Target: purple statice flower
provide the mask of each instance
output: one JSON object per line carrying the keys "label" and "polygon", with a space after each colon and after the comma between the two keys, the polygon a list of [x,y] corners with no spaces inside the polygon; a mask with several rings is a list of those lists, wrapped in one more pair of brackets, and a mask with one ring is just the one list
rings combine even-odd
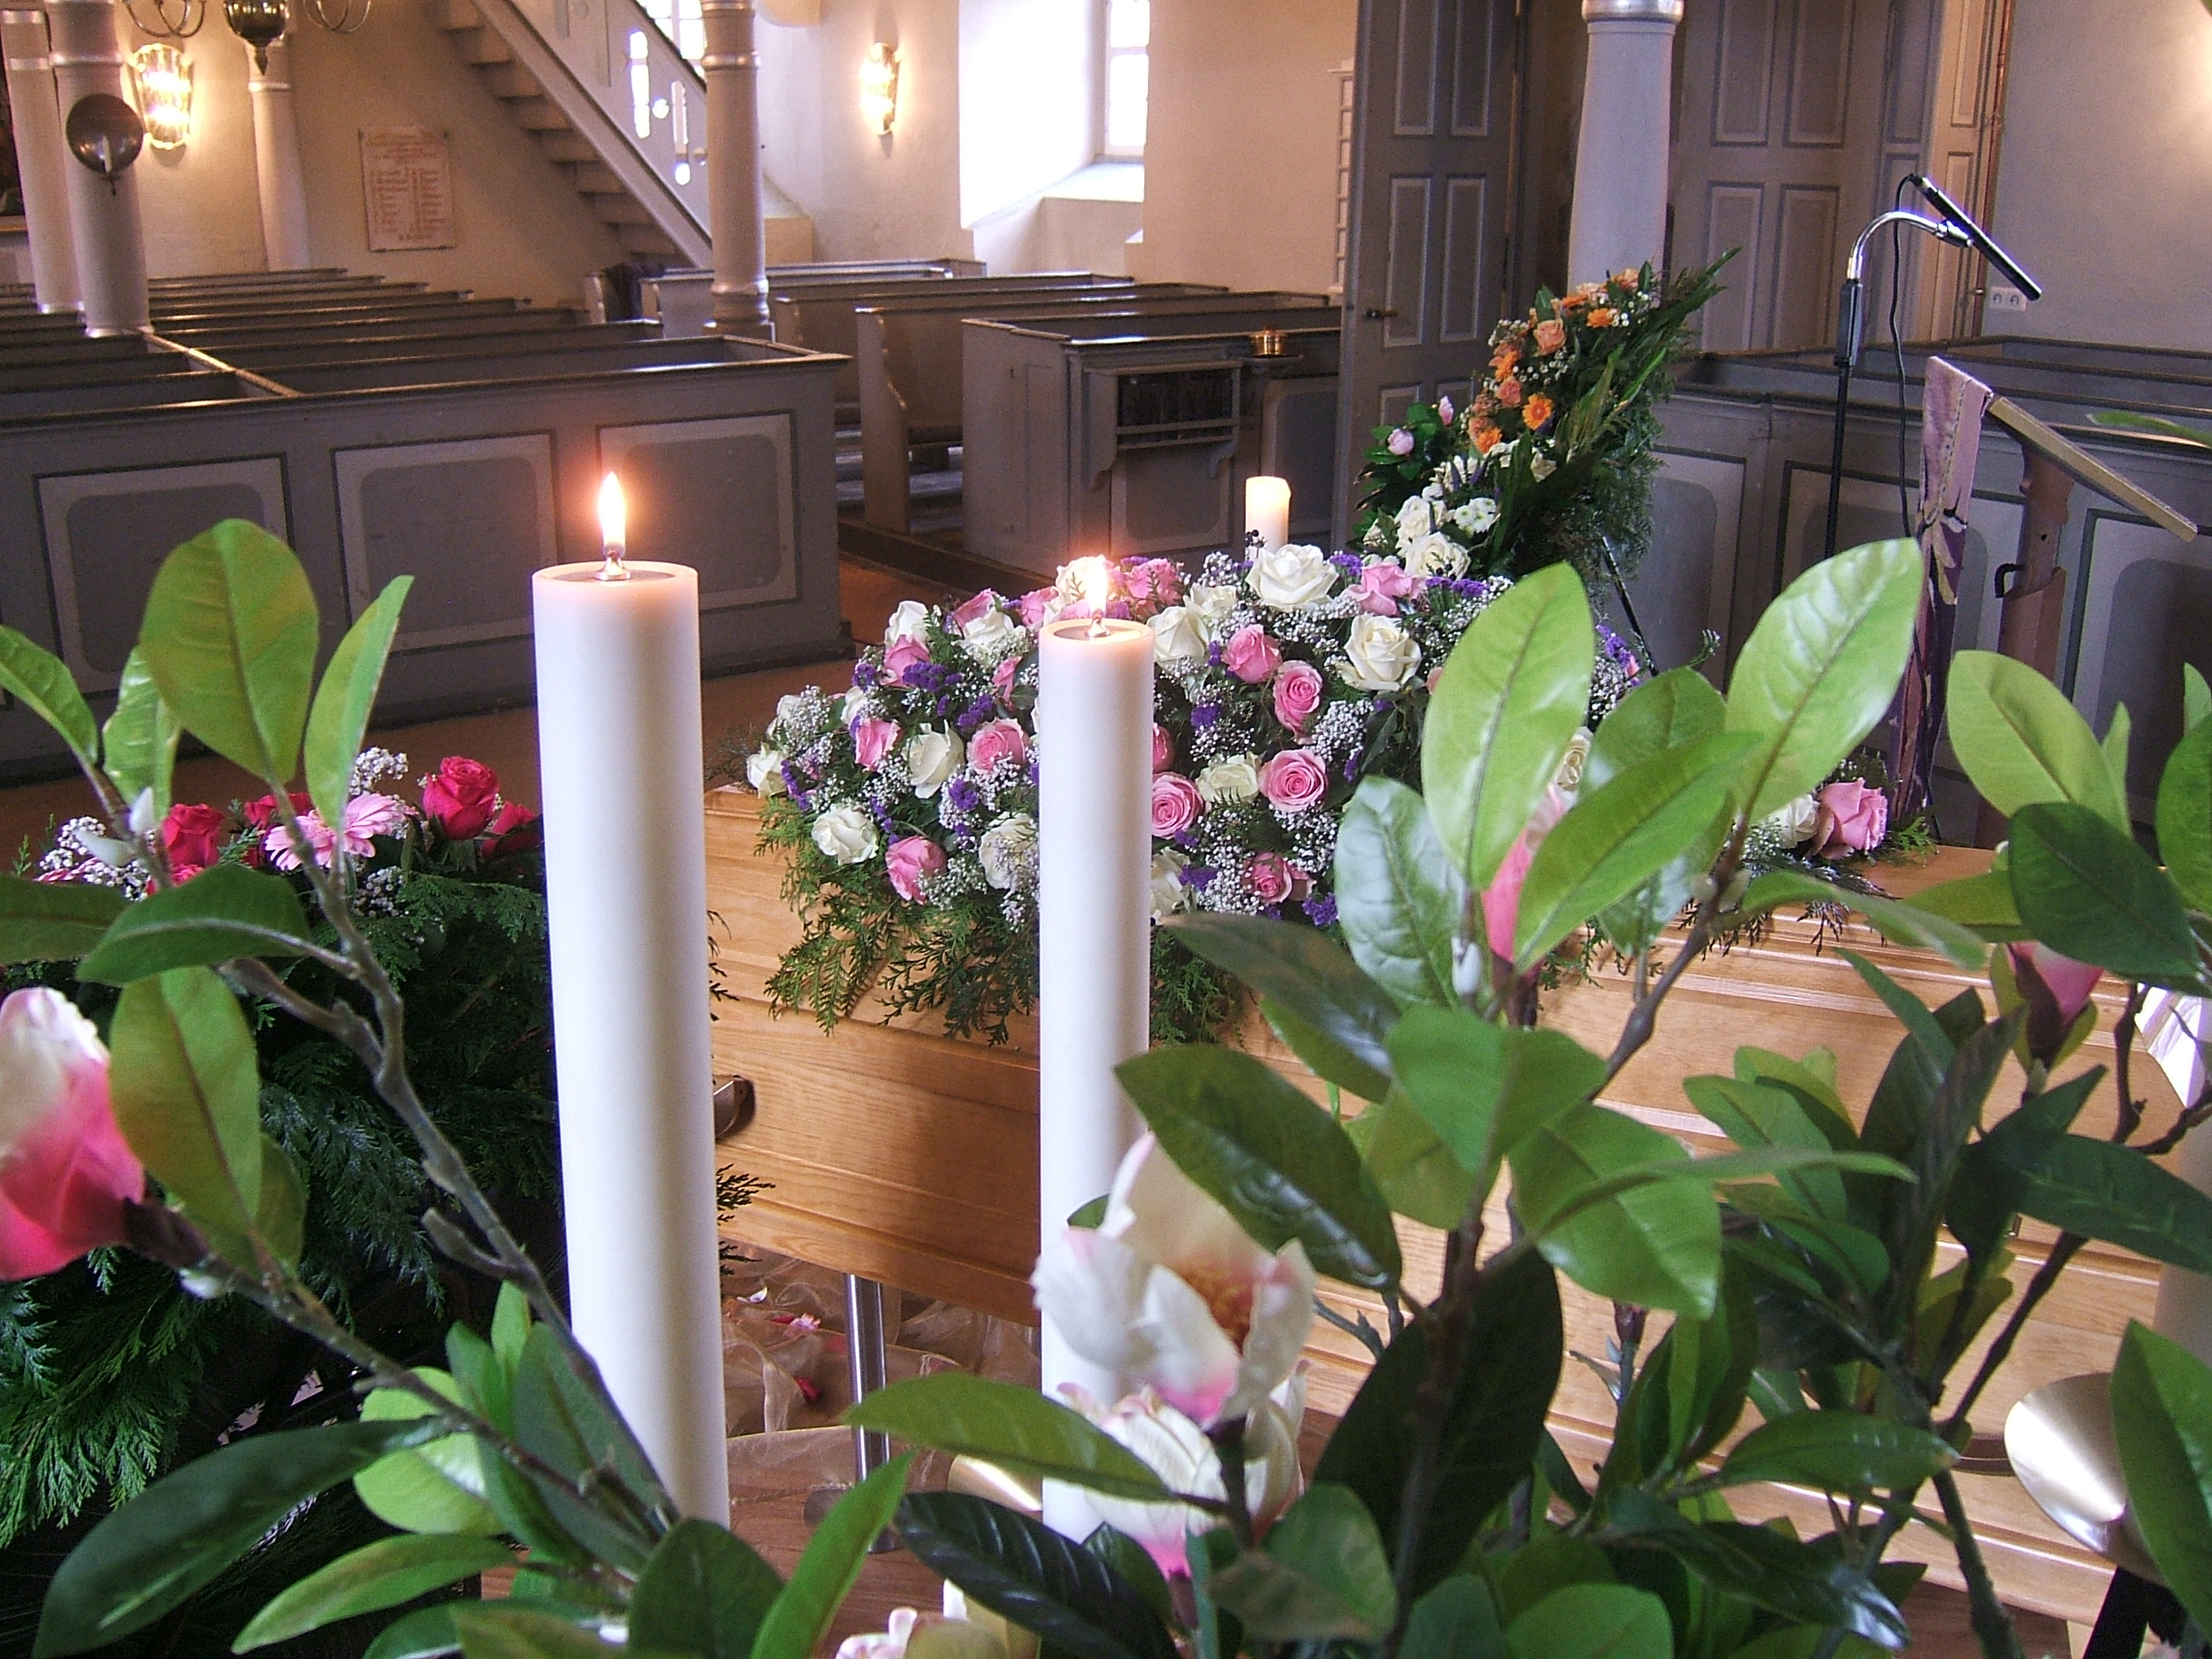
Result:
{"label": "purple statice flower", "polygon": [[866,690],[873,689],[880,681],[880,667],[864,656],[854,662],[851,683],[855,688]]}
{"label": "purple statice flower", "polygon": [[1185,866],[1180,874],[1184,887],[1195,890],[1202,890],[1212,884],[1218,872],[1215,867],[1194,863]]}
{"label": "purple statice flower", "polygon": [[1207,659],[1209,665],[1220,668],[1224,660],[1224,647],[1218,640],[1208,642],[1207,652]]}
{"label": "purple statice flower", "polygon": [[957,775],[945,783],[943,793],[945,803],[963,817],[974,813],[981,806],[981,795],[973,781],[965,775]]}
{"label": "purple statice flower", "polygon": [[1191,711],[1191,720],[1194,728],[1201,730],[1211,728],[1218,720],[1222,712],[1219,705],[1212,703],[1201,703],[1194,706]]}
{"label": "purple statice flower", "polygon": [[956,724],[963,735],[972,732],[991,720],[994,716],[996,706],[993,698],[984,695],[972,702],[958,716]]}
{"label": "purple statice flower", "polygon": [[1337,902],[1332,895],[1322,895],[1304,900],[1302,906],[1308,918],[1316,927],[1326,928],[1334,925],[1337,916]]}
{"label": "purple statice flower", "polygon": [[1644,668],[1633,650],[1621,636],[1608,626],[1601,623],[1596,627],[1601,653],[1632,679],[1641,677]]}
{"label": "purple statice flower", "polygon": [[1346,552],[1340,552],[1329,556],[1328,562],[1351,580],[1357,580],[1361,575],[1364,567],[1358,556]]}

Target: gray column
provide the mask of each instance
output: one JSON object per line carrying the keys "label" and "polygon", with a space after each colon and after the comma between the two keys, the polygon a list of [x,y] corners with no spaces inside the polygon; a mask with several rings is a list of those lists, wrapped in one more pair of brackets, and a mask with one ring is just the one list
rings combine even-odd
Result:
{"label": "gray column", "polygon": [[1613,271],[1662,259],[1668,186],[1674,35],[1683,12],[1683,0],[1583,0],[1589,39],[1570,235],[1568,276],[1572,283],[1599,279]]}
{"label": "gray column", "polygon": [[[143,229],[134,168],[125,170],[112,185],[69,157],[64,168],[79,289],[86,331],[94,335],[126,334],[143,330],[149,324]],[[117,32],[114,0],[47,0],[52,65],[58,109],[64,121],[78,99],[105,92],[129,102]]]}
{"label": "gray column", "polygon": [[253,47],[247,45],[249,94],[253,114],[255,159],[266,264],[270,270],[305,269],[312,265],[299,136],[289,70],[288,41],[281,38],[266,46],[264,64]]}
{"label": "gray column", "polygon": [[702,0],[706,50],[701,63],[706,85],[709,228],[714,258],[713,291],[715,329],[729,335],[765,337],[770,333],[766,293],[766,266],[757,88],[759,60],[755,43],[755,0]]}
{"label": "gray column", "polygon": [[36,302],[41,312],[75,310],[78,292],[64,170],[75,166],[66,150],[52,76],[45,14],[37,9],[0,9],[0,54],[4,54],[5,76],[28,234]]}

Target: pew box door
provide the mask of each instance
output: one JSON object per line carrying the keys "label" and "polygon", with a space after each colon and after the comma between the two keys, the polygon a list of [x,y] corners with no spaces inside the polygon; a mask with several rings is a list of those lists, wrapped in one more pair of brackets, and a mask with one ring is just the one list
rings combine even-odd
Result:
{"label": "pew box door", "polygon": [[[1486,335],[1504,306],[1505,245],[1512,175],[1519,26],[1514,0],[1362,0],[1358,37],[1337,469],[1341,483],[1354,478],[1376,424],[1394,422],[1410,403],[1448,392],[1461,403],[1486,355]],[[1336,545],[1344,544],[1355,501],[1340,488],[1335,516]]]}

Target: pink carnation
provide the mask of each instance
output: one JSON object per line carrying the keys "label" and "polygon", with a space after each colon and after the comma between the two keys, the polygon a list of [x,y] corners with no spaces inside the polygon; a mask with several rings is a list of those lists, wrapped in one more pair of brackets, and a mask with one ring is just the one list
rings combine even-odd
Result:
{"label": "pink carnation", "polygon": [[878,769],[897,740],[900,730],[895,722],[868,714],[854,721],[851,729],[857,763],[862,769],[872,771]]}
{"label": "pink carnation", "polygon": [[1174,763],[1174,747],[1172,737],[1164,726],[1155,722],[1152,727],[1152,769],[1155,775],[1169,770]]}
{"label": "pink carnation", "polygon": [[894,682],[903,683],[910,669],[930,662],[930,654],[926,644],[909,636],[900,638],[887,647],[884,655],[884,675]]}
{"label": "pink carnation", "polygon": [[1194,823],[1203,809],[1203,799],[1193,781],[1172,771],[1161,773],[1152,780],[1151,800],[1152,831],[1156,837],[1169,838],[1182,834]]}
{"label": "pink carnation", "polygon": [[1272,684],[1273,705],[1278,720],[1288,729],[1301,735],[1322,702],[1326,684],[1320,672],[1309,663],[1295,660],[1284,663]]}
{"label": "pink carnation", "polygon": [[1259,769],[1258,780],[1261,791],[1272,805],[1285,811],[1303,811],[1319,803],[1327,789],[1328,779],[1326,769],[1317,757],[1304,749],[1291,749],[1271,756]]}
{"label": "pink carnation", "polygon": [[943,849],[927,836],[905,837],[891,843],[886,854],[887,874],[893,888],[899,896],[909,902],[920,902],[927,882],[945,870],[948,860]]}
{"label": "pink carnation", "polygon": [[1259,684],[1267,680],[1282,661],[1281,651],[1260,624],[1251,623],[1238,630],[1224,647],[1223,664],[1231,674],[1248,684]]}
{"label": "pink carnation", "polygon": [[1832,862],[1879,847],[1887,829],[1888,803],[1881,792],[1855,780],[1844,780],[1824,786],[1817,793],[1818,811],[1811,840],[1813,855]]}
{"label": "pink carnation", "polygon": [[1247,880],[1255,895],[1266,903],[1275,904],[1296,898],[1310,890],[1310,879],[1302,869],[1279,854],[1262,853],[1255,857],[1248,869]]}
{"label": "pink carnation", "polygon": [[1018,764],[1028,759],[1028,738],[1018,722],[1009,719],[998,719],[983,725],[969,740],[968,757],[971,768],[979,774],[990,771],[1002,761],[1010,760]]}
{"label": "pink carnation", "polygon": [[1358,609],[1370,614],[1396,616],[1399,611],[1397,601],[1414,593],[1418,583],[1401,566],[1388,561],[1380,561],[1364,567],[1352,593]]}

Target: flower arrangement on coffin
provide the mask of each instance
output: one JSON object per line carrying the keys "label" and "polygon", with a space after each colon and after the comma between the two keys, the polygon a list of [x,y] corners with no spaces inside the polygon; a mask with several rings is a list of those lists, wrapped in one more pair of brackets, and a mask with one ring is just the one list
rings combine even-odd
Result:
{"label": "flower arrangement on coffin", "polygon": [[[2017,662],[1963,653],[1953,677],[1948,726],[1966,772],[2012,823],[2013,841],[1989,872],[1898,902],[1778,871],[1742,880],[1755,825],[1826,776],[1887,709],[1905,662],[1923,578],[1914,544],[1860,547],[1806,573],[1759,622],[1725,696],[1680,669],[1632,690],[1591,741],[1578,797],[1561,811],[1553,781],[1577,734],[1597,650],[1582,585],[1564,568],[1525,579],[1474,621],[1434,691],[1421,750],[1424,795],[1370,776],[1350,805],[1337,860],[1343,948],[1264,916],[1198,913],[1170,925],[1285,1008],[1289,1040],[1360,1111],[1330,1112],[1245,1053],[1207,1045],[1158,1047],[1119,1070],[1147,1126],[1101,1208],[1048,1232],[1034,1279],[1042,1310],[1079,1354],[1140,1388],[1109,1409],[963,1377],[915,1378],[863,1401],[849,1421],[1089,1491],[1110,1522],[1079,1543],[980,1496],[915,1492],[898,1510],[901,1538],[964,1595],[1060,1652],[1099,1656],[1498,1656],[1501,1659],[1796,1659],[1906,1644],[1900,1601],[1923,1569],[1888,1557],[1906,1522],[1940,1508],[1984,1655],[2020,1659],[1960,1492],[1956,1452],[2028,1318],[2086,1238],[2112,1240],[2197,1273],[2212,1267],[2212,1201],[2154,1161],[2212,1113],[2212,1088],[2150,1138],[2128,1092],[2135,1013],[2148,987],[2212,990],[2212,720],[2200,718],[2168,763],[2159,798],[2164,870],[2136,844],[2124,808],[2124,738],[2108,754],[2059,690]],[[1755,915],[1838,896],[1893,942],[1934,950],[1984,981],[1932,1011],[1868,960],[1853,964],[1900,1019],[1899,1041],[1870,1106],[1841,1097],[1833,1054],[1718,1053],[1686,1096],[1736,1149],[1704,1157],[1597,1099],[1650,1038],[1671,990],[1715,942]],[[2155,1559],[2201,1626],[2212,1629],[2212,1368],[2136,1326],[2121,1343],[2111,1393],[2129,1497]],[[1532,992],[1547,951],[1586,916],[1638,900],[1633,1002],[1608,1053],[1540,1025]],[[1301,1492],[1281,1483],[1276,1404],[1317,1313],[1358,1336],[1376,1362]],[[1618,1413],[1602,1456],[1577,1462],[1545,1431],[1565,1358],[1559,1278],[1615,1303],[1615,1338],[1600,1368]],[[2109,1137],[2074,1129],[2105,1067],[2068,1072],[2101,971],[2131,984],[2118,1038],[2118,1121]],[[1736,1521],[1729,1493],[1767,1480],[1826,1495],[1797,1527]],[[997,1626],[901,1621],[908,1646],[994,1659],[1018,1650]],[[1440,1286],[1408,1287],[1396,1218],[1449,1230]],[[2008,1279],[2022,1215],[2060,1231],[2024,1290]],[[1310,1300],[1318,1279],[1366,1292],[1371,1316],[1347,1317]],[[2009,1110],[1990,1097],[2008,1054],[2025,1074]],[[1686,935],[1661,929],[1676,891],[1692,896]]]}
{"label": "flower arrangement on coffin", "polygon": [[1506,318],[1492,331],[1488,368],[1468,408],[1413,404],[1397,427],[1378,427],[1361,477],[1355,540],[1365,552],[1396,552],[1414,570],[1455,564],[1483,575],[1521,575],[1558,562],[1572,562],[1593,585],[1632,575],[1650,541],[1650,501],[1657,404],[1670,389],[1667,367],[1686,343],[1689,319],[1717,291],[1723,260],[1661,280],[1648,264],[1555,296],[1544,291],[1525,318]]}
{"label": "flower arrangement on coffin", "polygon": [[[118,992],[105,1038],[52,987],[17,989],[0,1008],[0,1239],[15,1274],[124,1246],[198,1297],[247,1304],[311,1340],[333,1395],[362,1395],[359,1419],[239,1435],[152,1484],[88,1531],[48,1585],[35,1650],[44,1658],[105,1649],[161,1621],[248,1551],[283,1546],[323,1494],[345,1488],[395,1531],[309,1574],[267,1602],[235,1639],[245,1652],[368,1613],[386,1616],[375,1655],[563,1656],[626,1637],[632,1651],[810,1659],[895,1504],[911,1459],[898,1458],[849,1494],[825,1521],[788,1583],[722,1525],[681,1517],[540,1272],[424,1100],[403,1031],[436,1009],[404,1002],[362,895],[387,836],[346,833],[362,742],[410,579],[400,577],[354,622],[319,678],[313,591],[292,551],[254,526],[232,520],[178,548],[161,565],[113,714],[98,722],[58,660],[15,630],[0,628],[0,688],[46,718],[66,740],[94,792],[112,868],[142,864],[144,885],[0,877],[0,960],[74,963],[78,981]],[[336,1042],[361,1066],[418,1162],[428,1239],[447,1262],[498,1282],[496,1308],[445,1330],[441,1366],[392,1355],[342,1319],[327,1274],[309,1274],[306,1166],[264,1127],[254,1022],[293,1024]],[[269,792],[270,823],[252,841],[179,881],[168,844],[191,857],[189,815],[167,836],[175,744],[185,732],[259,777]],[[488,834],[497,810],[451,767],[425,794],[424,811]],[[494,1568],[518,1568],[511,1601],[408,1606]],[[353,811],[353,828],[409,826],[405,810],[375,805]],[[247,865],[253,847],[302,854],[288,873]],[[465,1008],[445,1041],[470,1043]]]}

